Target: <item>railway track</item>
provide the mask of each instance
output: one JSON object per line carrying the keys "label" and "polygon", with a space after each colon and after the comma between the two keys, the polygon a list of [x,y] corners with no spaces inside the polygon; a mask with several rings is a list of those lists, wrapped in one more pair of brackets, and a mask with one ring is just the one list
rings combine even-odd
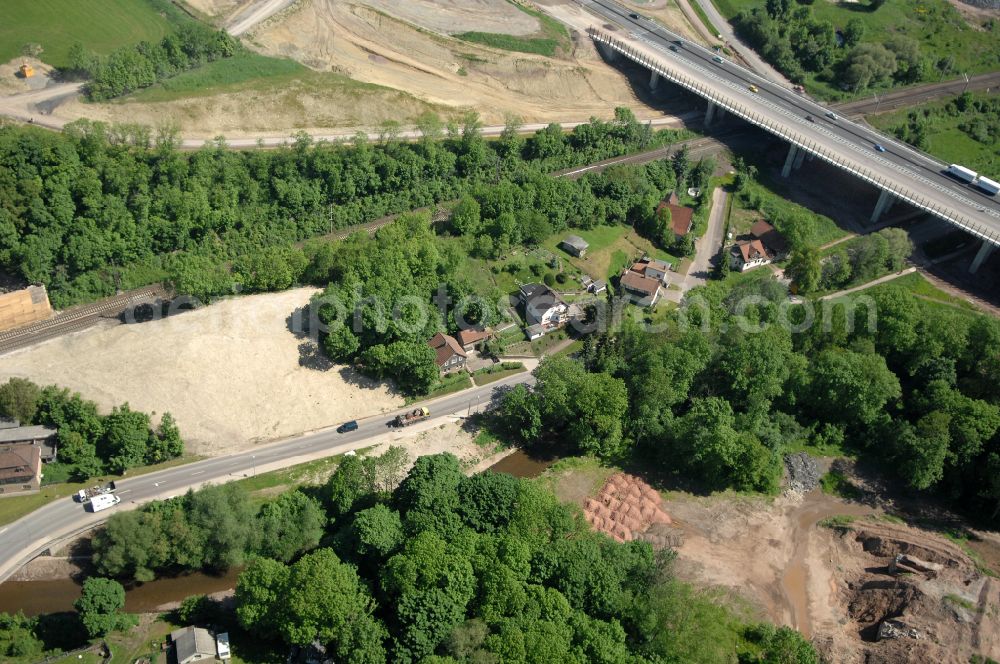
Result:
{"label": "railway track", "polygon": [[151,286],[120,294],[92,304],[78,306],[58,313],[54,317],[0,333],[0,355],[5,353],[73,332],[85,329],[104,319],[117,317],[130,306],[165,296],[167,292],[160,286]]}

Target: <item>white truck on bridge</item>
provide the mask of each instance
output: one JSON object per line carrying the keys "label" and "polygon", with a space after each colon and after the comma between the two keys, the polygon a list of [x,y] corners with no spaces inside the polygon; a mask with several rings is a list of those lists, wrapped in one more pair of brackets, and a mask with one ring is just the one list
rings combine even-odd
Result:
{"label": "white truck on bridge", "polygon": [[92,497],[88,503],[92,512],[99,512],[114,506],[121,502],[121,497],[110,492]]}
{"label": "white truck on bridge", "polygon": [[1000,184],[990,179],[983,176],[980,176],[976,182],[978,188],[990,195],[993,196],[1000,193]]}
{"label": "white truck on bridge", "polygon": [[950,175],[966,183],[973,183],[977,177],[977,173],[963,166],[956,164],[951,164],[948,168],[946,172]]}

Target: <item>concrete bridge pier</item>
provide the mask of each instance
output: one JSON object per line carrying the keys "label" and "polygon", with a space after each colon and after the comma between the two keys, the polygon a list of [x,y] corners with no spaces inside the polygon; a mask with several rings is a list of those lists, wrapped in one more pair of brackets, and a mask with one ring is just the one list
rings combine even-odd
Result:
{"label": "concrete bridge pier", "polygon": [[870,221],[873,225],[881,218],[882,214],[888,212],[891,208],[895,200],[894,196],[889,192],[885,190],[882,190],[878,200],[871,216]]}
{"label": "concrete bridge pier", "polygon": [[986,240],[983,240],[982,244],[977,254],[973,260],[969,268],[969,273],[976,273],[982,264],[993,252],[997,246]]}
{"label": "concrete bridge pier", "polygon": [[781,174],[784,179],[789,177],[795,160],[800,149],[795,145],[791,143]]}
{"label": "concrete bridge pier", "polygon": [[704,120],[704,126],[708,127],[712,123],[715,118],[717,109],[717,105],[713,102],[709,100]]}
{"label": "concrete bridge pier", "polygon": [[659,74],[655,71],[651,71],[649,83],[649,87],[651,92],[657,90],[660,78]]}
{"label": "concrete bridge pier", "polygon": [[800,169],[805,158],[809,154],[803,149],[799,149],[794,160],[792,168],[796,171]]}

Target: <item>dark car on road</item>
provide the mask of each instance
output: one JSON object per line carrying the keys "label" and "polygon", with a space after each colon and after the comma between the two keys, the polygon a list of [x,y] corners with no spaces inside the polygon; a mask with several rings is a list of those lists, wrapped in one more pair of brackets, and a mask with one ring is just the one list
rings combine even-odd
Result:
{"label": "dark car on road", "polygon": [[880,144],[875,143],[877,144],[874,144],[874,149],[879,152],[882,153],[886,152],[886,151],[885,147]]}
{"label": "dark car on road", "polygon": [[358,422],[353,420],[344,423],[337,428],[337,433],[345,433],[355,431],[359,428]]}
{"label": "dark car on road", "polygon": [[634,20],[637,20],[641,17],[637,14],[635,13],[631,13],[630,12],[629,17]]}

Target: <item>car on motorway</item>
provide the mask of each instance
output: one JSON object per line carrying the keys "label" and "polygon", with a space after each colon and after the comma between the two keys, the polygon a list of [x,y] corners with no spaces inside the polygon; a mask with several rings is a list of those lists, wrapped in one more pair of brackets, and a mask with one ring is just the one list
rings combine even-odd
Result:
{"label": "car on motorway", "polygon": [[719,56],[714,56],[713,59],[713,61],[720,64],[724,63],[724,60]]}
{"label": "car on motorway", "polygon": [[755,85],[752,84],[748,86],[749,91],[754,92],[752,93],[757,93],[759,92],[759,88]]}
{"label": "car on motorway", "polygon": [[639,20],[640,18],[641,17],[637,14],[635,13],[631,13],[630,12],[629,17],[634,20]]}
{"label": "car on motorway", "polygon": [[668,47],[668,49],[674,52],[678,52],[678,48],[676,45],[672,44]]}
{"label": "car on motorway", "polygon": [[885,147],[880,144],[876,143],[873,147],[877,151],[881,153],[887,152],[886,151]]}
{"label": "car on motorway", "polygon": [[683,40],[676,40],[674,43],[679,47],[684,47],[684,44]]}
{"label": "car on motorway", "polygon": [[355,431],[359,428],[358,422],[356,420],[352,420],[344,423],[338,427],[336,430],[339,434]]}
{"label": "car on motorway", "polygon": [[807,115],[806,114],[805,119],[810,122],[815,122],[815,118],[811,115]]}
{"label": "car on motorway", "polygon": [[831,111],[825,112],[825,116],[831,120],[835,121],[837,120],[837,116]]}

